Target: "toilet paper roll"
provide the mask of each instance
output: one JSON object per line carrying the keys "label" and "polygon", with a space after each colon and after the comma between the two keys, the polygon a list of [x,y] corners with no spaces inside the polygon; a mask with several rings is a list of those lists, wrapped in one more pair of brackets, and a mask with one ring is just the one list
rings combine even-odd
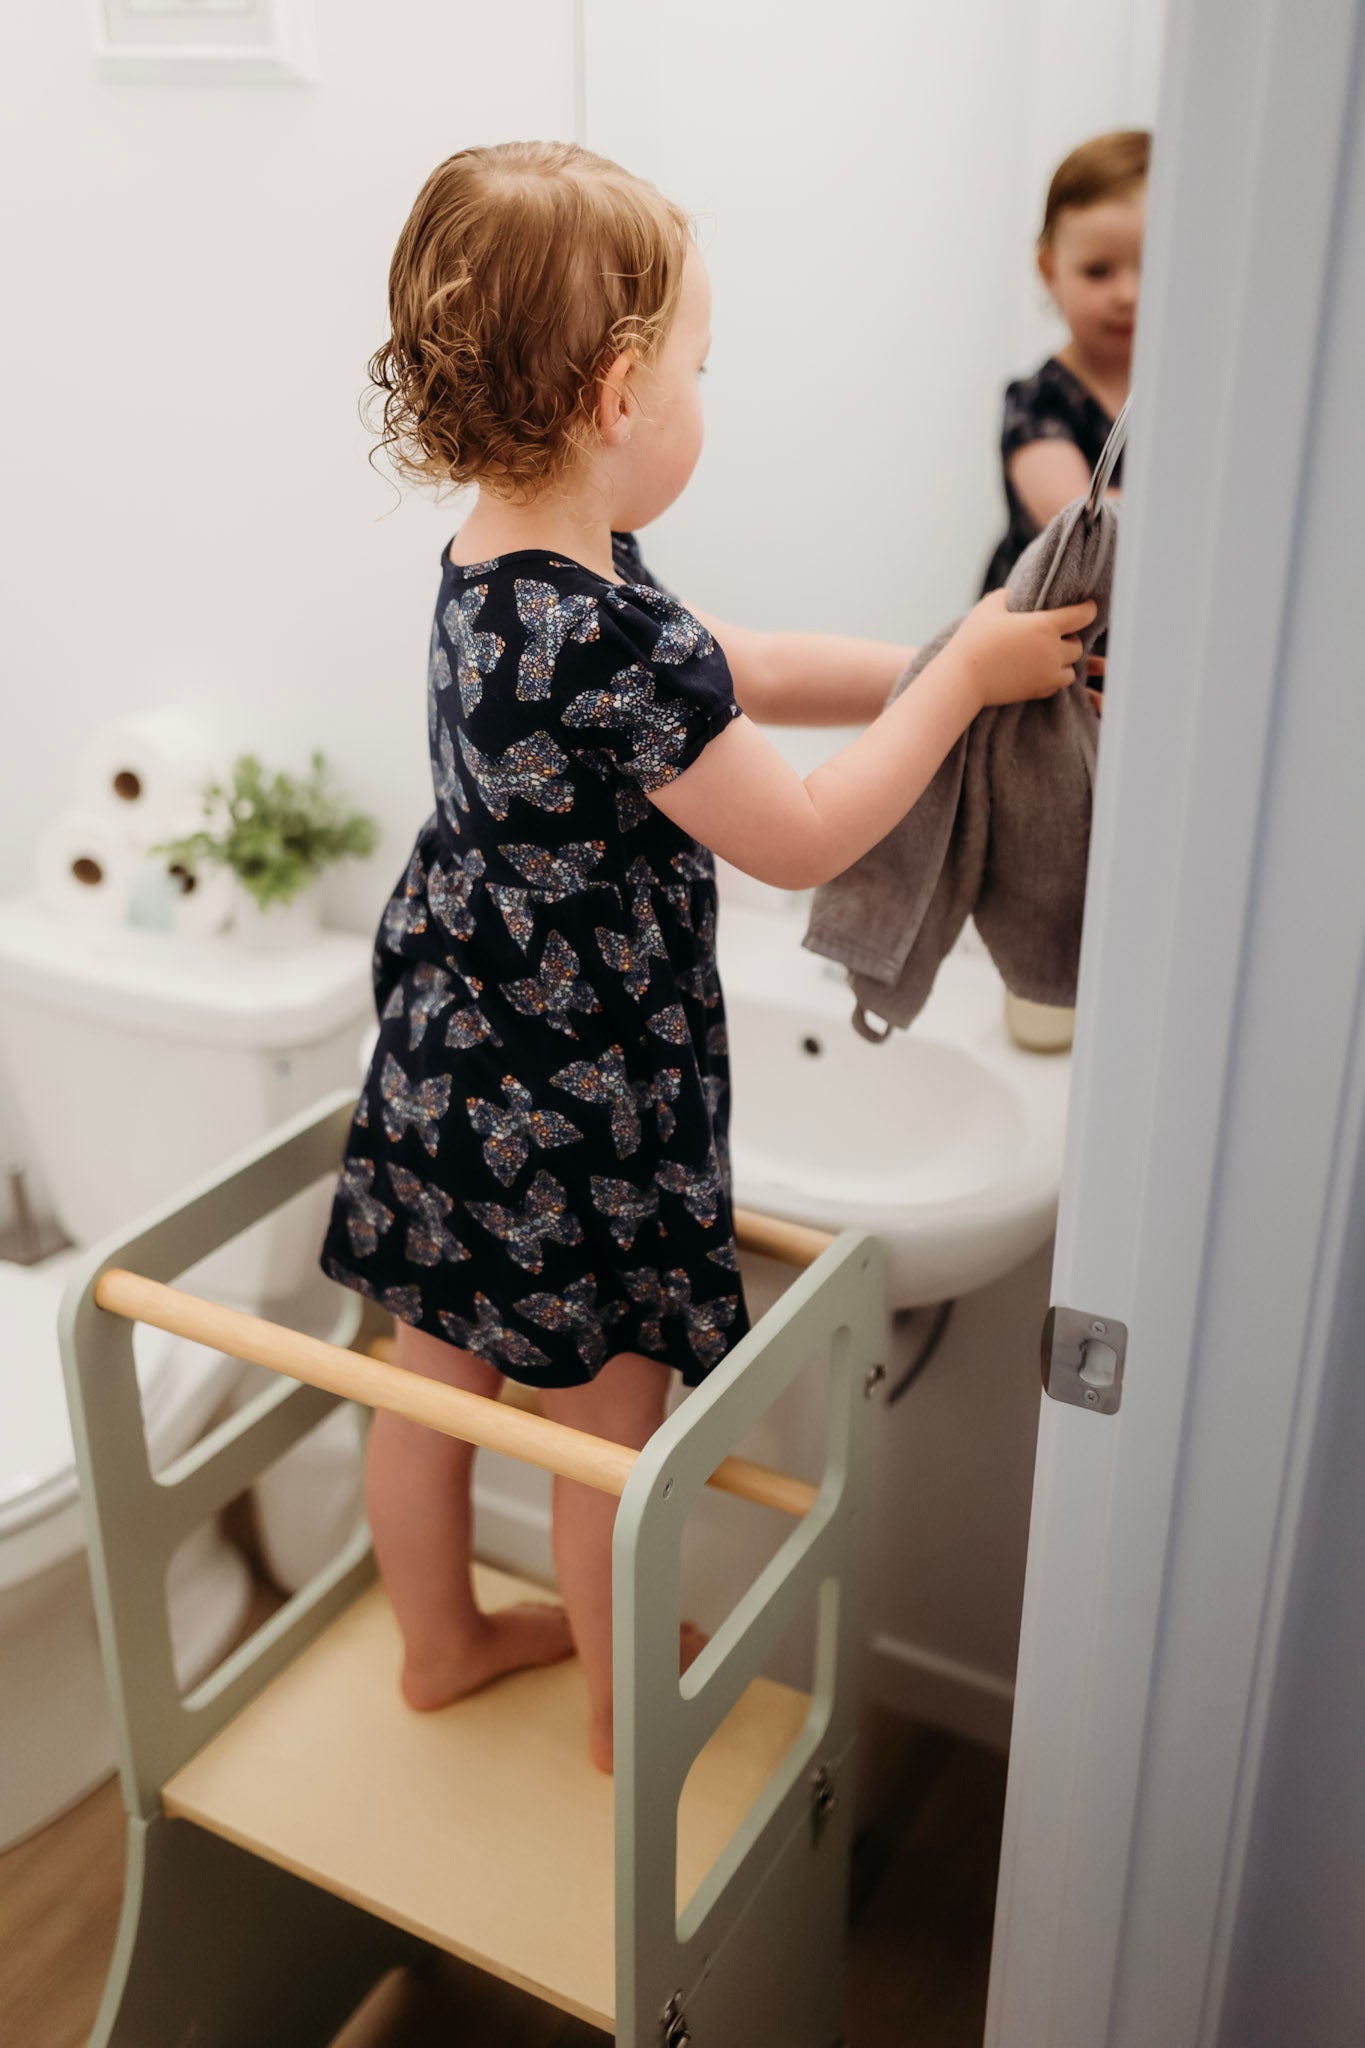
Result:
{"label": "toilet paper roll", "polygon": [[192,875],[172,869],[172,876],[177,886],[171,910],[171,930],[180,936],[207,937],[223,933],[231,922],[236,900],[236,892],[232,873],[222,867],[201,867]]}
{"label": "toilet paper roll", "polygon": [[140,846],[145,843],[148,871],[155,869],[155,879],[163,885],[156,894],[164,898],[164,913],[147,919],[160,928],[194,938],[220,934],[230,924],[237,897],[232,872],[215,862],[201,862],[191,867],[150,849],[190,838],[205,825],[201,806],[169,806],[149,814],[139,813],[130,824]]}
{"label": "toilet paper roll", "polygon": [[187,817],[199,822],[204,787],[225,771],[225,751],[204,719],[188,712],[170,708],[115,719],[92,735],[83,751],[77,771],[77,798],[87,809],[108,804],[141,835],[144,844],[168,835],[167,822]]}
{"label": "toilet paper roll", "polygon": [[40,835],[34,854],[34,877],[39,897],[58,915],[108,924],[125,922],[133,878],[142,857],[135,842],[117,815],[94,809],[72,809],[59,814]]}

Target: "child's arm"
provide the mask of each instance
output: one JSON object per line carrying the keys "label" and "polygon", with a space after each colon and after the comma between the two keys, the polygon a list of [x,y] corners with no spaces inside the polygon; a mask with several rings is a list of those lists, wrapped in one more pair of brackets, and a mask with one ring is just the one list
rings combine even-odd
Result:
{"label": "child's arm", "polygon": [[[1031,518],[1041,531],[1062,508],[1090,491],[1091,472],[1075,443],[1061,438],[1043,438],[1017,449],[1009,456],[1006,467],[1013,488]],[[1110,498],[1117,499],[1118,491],[1109,491]]]}
{"label": "child's arm", "polygon": [[749,717],[763,724],[816,726],[866,724],[883,710],[895,681],[914,657],[914,648],[858,638],[799,632],[766,632],[735,626],[689,607],[713,635],[728,661],[737,701]]}
{"label": "child's arm", "polygon": [[951,748],[979,710],[988,705],[1049,696],[1072,682],[1081,647],[1075,636],[1096,616],[1093,602],[1045,612],[1009,613],[1002,591],[977,604],[946,646],[864,732],[803,781],[747,717],[733,720],[680,776],[649,793],[651,801],[681,829],[751,876],[779,887],[802,890],[839,874],[884,837],[921,795]]}

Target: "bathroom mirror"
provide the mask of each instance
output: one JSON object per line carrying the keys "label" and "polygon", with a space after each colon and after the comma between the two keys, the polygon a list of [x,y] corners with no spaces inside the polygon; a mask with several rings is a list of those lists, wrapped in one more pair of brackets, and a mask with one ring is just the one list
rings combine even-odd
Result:
{"label": "bathroom mirror", "polygon": [[[585,8],[585,139],[695,208],[713,289],[713,344],[705,390],[708,443],[688,493],[650,532],[650,549],[679,591],[720,616],[759,627],[851,632],[919,644],[974,599],[1004,518],[999,443],[1004,384],[1033,371],[1066,336],[1035,271],[1034,248],[1050,173],[1073,146],[1108,129],[1152,126],[1164,9],[1159,0],[972,0],[946,11],[921,4],[736,8],[719,0],[692,0],[685,11],[590,0]],[[775,735],[806,771],[833,749],[831,735]]]}

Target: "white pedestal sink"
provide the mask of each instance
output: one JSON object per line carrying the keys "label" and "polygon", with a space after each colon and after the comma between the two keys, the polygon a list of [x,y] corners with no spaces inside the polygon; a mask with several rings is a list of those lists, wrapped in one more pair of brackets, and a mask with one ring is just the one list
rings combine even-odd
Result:
{"label": "white pedestal sink", "polygon": [[1024,1052],[1005,1032],[1001,980],[973,934],[943,963],[931,999],[911,1029],[873,1046],[851,1027],[852,996],[841,970],[801,949],[802,918],[791,910],[773,913],[726,904],[720,917],[719,956],[728,1017],[733,1079],[732,1142],[735,1195],[740,1204],[833,1230],[852,1225],[872,1229],[888,1248],[892,1307],[916,1306],[967,1293],[1004,1276],[1045,1242],[1054,1225],[1063,1153],[1070,1056]]}

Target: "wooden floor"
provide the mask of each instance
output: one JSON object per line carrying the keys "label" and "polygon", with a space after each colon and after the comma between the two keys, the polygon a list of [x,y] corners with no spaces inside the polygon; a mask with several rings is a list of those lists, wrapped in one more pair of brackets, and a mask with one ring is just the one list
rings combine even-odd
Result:
{"label": "wooden floor", "polygon": [[[1005,1776],[1003,1758],[935,1731],[902,1727],[885,1752],[876,1823],[861,1834],[855,1856],[847,2022],[847,2048],[980,2048]],[[82,2048],[95,2015],[116,1924],[121,1887],[123,1818],[113,1780],[40,1835],[0,1856],[0,2038],[30,2048]],[[426,1979],[387,1979],[334,2043],[334,2048],[448,2048],[456,2021],[461,2048],[597,2048],[608,2037],[460,1963],[444,1958]]]}

